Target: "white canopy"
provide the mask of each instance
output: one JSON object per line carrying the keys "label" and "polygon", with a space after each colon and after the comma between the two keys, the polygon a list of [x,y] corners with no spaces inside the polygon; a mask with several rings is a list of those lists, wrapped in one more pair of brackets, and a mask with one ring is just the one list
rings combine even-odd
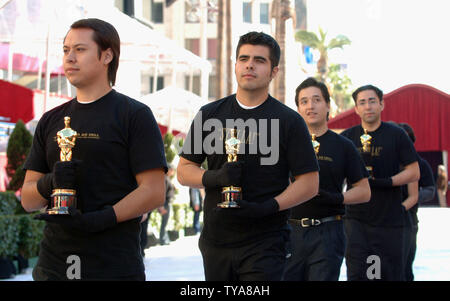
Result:
{"label": "white canopy", "polygon": [[146,95],[141,97],[140,101],[150,107],[158,123],[168,127],[168,130],[176,130],[183,133],[187,133],[194,117],[201,107],[207,103],[200,97],[193,93],[177,87],[169,86],[154,93]]}
{"label": "white canopy", "polygon": [[208,61],[197,56],[156,31],[121,12],[113,5],[113,1],[103,0],[90,1],[82,0],[11,0],[0,9],[0,42],[12,43],[14,53],[20,53],[34,57],[44,58],[47,41],[49,45],[50,62],[57,65],[61,64],[62,54],[62,41],[72,23],[77,20],[84,18],[97,18],[102,19],[114,25],[118,32],[121,39],[121,60],[128,60],[139,61],[144,69],[147,63],[160,67],[166,64],[170,69],[176,64],[177,72],[196,70],[201,70],[209,73],[212,68]]}

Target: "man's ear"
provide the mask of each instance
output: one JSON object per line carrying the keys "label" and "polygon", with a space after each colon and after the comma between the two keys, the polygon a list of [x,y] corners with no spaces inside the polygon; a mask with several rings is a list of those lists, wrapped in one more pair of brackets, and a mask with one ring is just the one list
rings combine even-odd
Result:
{"label": "man's ear", "polygon": [[103,62],[106,66],[108,64],[113,60],[114,56],[113,52],[112,52],[111,48],[109,48],[103,52],[104,56],[103,54]]}
{"label": "man's ear", "polygon": [[272,79],[275,77],[279,70],[279,68],[280,67],[276,66],[272,69],[271,76]]}

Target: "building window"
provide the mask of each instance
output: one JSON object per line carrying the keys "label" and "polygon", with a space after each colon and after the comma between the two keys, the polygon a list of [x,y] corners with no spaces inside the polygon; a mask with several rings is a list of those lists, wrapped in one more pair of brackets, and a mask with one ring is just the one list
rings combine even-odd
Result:
{"label": "building window", "polygon": [[123,0],[123,12],[129,16],[134,16],[134,0]]}
{"label": "building window", "polygon": [[243,22],[248,23],[252,23],[252,6],[251,2],[243,2]]}
{"label": "building window", "polygon": [[200,40],[198,39],[185,39],[185,48],[193,53],[198,56],[200,55]]}
{"label": "building window", "polygon": [[152,0],[151,13],[152,17],[151,18],[152,22],[157,23],[163,23],[163,2],[159,2]]}
{"label": "building window", "polygon": [[193,76],[192,77],[192,90],[190,90],[190,83],[191,77],[189,76],[185,76],[185,90],[189,91],[200,96],[200,77],[199,75],[195,75]]}
{"label": "building window", "polygon": [[[164,88],[164,77],[162,76],[158,76],[157,79],[157,84],[156,91],[160,90]],[[152,76],[150,76],[149,79],[149,93],[153,93],[153,81],[154,77]]]}
{"label": "building window", "polygon": [[261,3],[260,6],[260,24],[269,24],[269,3]]}

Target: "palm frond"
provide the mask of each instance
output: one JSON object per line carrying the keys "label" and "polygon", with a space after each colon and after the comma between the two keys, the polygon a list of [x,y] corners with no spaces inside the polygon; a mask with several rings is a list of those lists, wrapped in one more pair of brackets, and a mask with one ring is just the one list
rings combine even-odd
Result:
{"label": "palm frond", "polygon": [[312,47],[313,48],[318,48],[320,43],[320,42],[316,34],[315,33],[303,30],[300,30],[296,32],[295,37],[296,41],[298,41],[302,43],[303,45]]}
{"label": "palm frond", "polygon": [[327,47],[329,49],[339,48],[343,48],[344,45],[349,45],[351,44],[351,40],[345,36],[343,35],[338,35],[330,41]]}

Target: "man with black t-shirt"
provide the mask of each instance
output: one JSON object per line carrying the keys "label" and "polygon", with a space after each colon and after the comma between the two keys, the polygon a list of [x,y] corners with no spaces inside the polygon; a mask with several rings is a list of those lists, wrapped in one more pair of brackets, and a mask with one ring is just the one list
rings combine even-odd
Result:
{"label": "man with black t-shirt", "polygon": [[[28,212],[46,208],[49,204],[50,196],[55,188],[75,189],[77,194],[77,208],[69,208],[68,215],[40,214],[36,218],[47,221],[40,249],[39,259],[33,271],[33,279],[38,280],[66,280],[70,279],[93,280],[145,280],[145,273],[140,247],[140,221],[142,215],[162,205],[164,201],[164,175],[167,168],[161,135],[151,110],[143,104],[113,90],[120,53],[120,40],[117,32],[111,24],[98,19],[83,19],[73,23],[64,40],[63,51],[63,64],[66,77],[76,88],[76,98],[45,113],[37,125],[32,147],[24,166],[27,171],[22,191],[22,205]],[[78,134],[72,152],[72,161],[60,161],[60,150],[56,138],[57,132],[63,128],[65,116],[70,117],[70,125]]]}
{"label": "man with black t-shirt", "polygon": [[[202,255],[206,280],[281,280],[286,260],[286,243],[289,239],[289,228],[287,222],[290,208],[311,198],[318,193],[318,167],[307,128],[300,115],[269,95],[268,90],[270,82],[277,73],[280,54],[279,44],[271,37],[265,33],[250,32],[240,37],[236,52],[235,73],[238,85],[237,93],[209,104],[202,107],[194,120],[182,150],[178,170],[178,179],[181,184],[197,188],[205,187],[206,192],[204,204],[204,225],[199,241],[199,245]],[[238,186],[242,188],[242,200],[238,201],[239,208],[221,208],[216,205],[222,202],[221,189],[227,186]],[[230,129],[237,128],[237,137],[240,141],[237,161],[228,163],[224,144],[229,138]],[[296,182],[289,186],[289,171],[295,178]],[[200,165],[207,158],[208,170],[201,169]]]}
{"label": "man with black t-shirt", "polygon": [[[419,205],[427,202],[433,199],[436,191],[436,188],[432,170],[428,162],[418,155],[420,174],[420,179],[418,183],[418,187],[410,187],[415,183],[409,183],[406,193],[404,193],[404,198],[408,198],[410,195],[409,191],[412,189],[418,189],[418,202],[407,211],[408,215],[407,224],[405,224],[405,281],[414,281],[413,266],[417,245],[418,221],[419,223],[417,214]],[[406,123],[399,123],[398,125],[405,130],[412,142],[415,143],[416,139],[414,132],[411,126]]]}
{"label": "man with black t-shirt", "polygon": [[[320,187],[319,194],[309,201],[292,208],[289,222],[292,228],[291,237],[291,255],[288,259],[284,280],[293,281],[338,281],[345,250],[345,238],[342,218],[345,212],[344,204],[355,204],[370,201],[370,188],[367,179],[368,175],[361,157],[358,151],[350,140],[329,130],[327,124],[330,107],[330,96],[326,85],[312,78],[308,78],[299,85],[296,90],[295,102],[299,113],[304,119],[313,138],[313,144],[320,167],[319,178]],[[342,194],[344,179],[351,188]]]}
{"label": "man with black t-shirt", "polygon": [[344,222],[347,244],[346,254],[347,276],[348,280],[370,280],[375,279],[400,281],[404,279],[403,254],[404,211],[409,209],[402,205],[402,195],[401,186],[419,180],[420,175],[416,152],[412,143],[404,131],[397,126],[381,121],[381,113],[384,108],[383,93],[379,88],[371,85],[359,87],[352,95],[355,102],[355,110],[361,119],[361,124],[345,130],[342,135],[352,140],[360,152],[362,156],[370,175],[369,182],[371,189],[371,199],[369,203],[346,206],[346,218]]}

